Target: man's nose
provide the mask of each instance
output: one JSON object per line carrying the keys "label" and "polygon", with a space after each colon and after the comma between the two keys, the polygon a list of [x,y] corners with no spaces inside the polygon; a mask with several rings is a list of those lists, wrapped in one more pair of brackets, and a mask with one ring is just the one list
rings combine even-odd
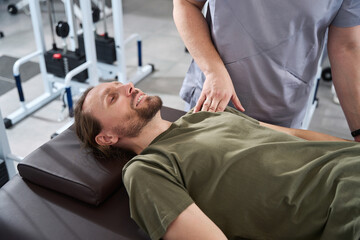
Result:
{"label": "man's nose", "polygon": [[135,89],[135,88],[132,82],[130,82],[124,85],[122,86],[124,86],[126,91],[126,95],[129,96],[132,94]]}

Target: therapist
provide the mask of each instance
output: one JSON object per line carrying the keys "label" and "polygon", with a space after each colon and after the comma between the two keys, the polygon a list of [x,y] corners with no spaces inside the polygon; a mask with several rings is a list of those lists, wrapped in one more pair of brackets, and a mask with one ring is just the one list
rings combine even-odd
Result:
{"label": "therapist", "polygon": [[186,75],[180,93],[181,97],[188,103],[190,108],[195,106],[195,111],[223,111],[231,100],[234,106],[248,115],[265,122],[288,127],[300,128],[305,115],[309,95],[314,83],[322,53],[328,36],[328,53],[332,69],[333,82],[351,131],[356,140],[360,142],[360,91],[360,1],[350,0],[324,0],[318,1],[308,0],[296,1],[254,0],[250,1],[228,0],[209,0],[206,17],[201,12],[206,0],[174,0],[174,20],[183,41],[194,59]]}

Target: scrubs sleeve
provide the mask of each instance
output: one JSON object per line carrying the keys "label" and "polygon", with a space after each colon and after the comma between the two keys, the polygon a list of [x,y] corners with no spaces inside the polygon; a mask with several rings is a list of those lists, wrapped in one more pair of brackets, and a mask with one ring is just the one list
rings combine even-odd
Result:
{"label": "scrubs sleeve", "polygon": [[358,0],[344,0],[340,9],[334,19],[332,23],[332,25],[339,27],[351,27],[355,26],[360,25],[360,1]]}
{"label": "scrubs sleeve", "polygon": [[166,232],[167,227],[175,220],[177,216],[194,202],[181,182],[172,172],[172,171],[154,162],[140,161],[135,161],[125,167],[123,171],[123,181],[129,196],[131,216],[141,228],[147,232],[152,239],[160,239]]}

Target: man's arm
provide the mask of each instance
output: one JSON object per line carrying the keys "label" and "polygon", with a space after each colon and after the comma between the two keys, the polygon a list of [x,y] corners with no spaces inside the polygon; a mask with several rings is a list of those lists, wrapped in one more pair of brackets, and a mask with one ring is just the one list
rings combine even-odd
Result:
{"label": "man's arm", "polygon": [[196,239],[219,240],[223,239],[227,239],[221,230],[207,217],[195,203],[193,203],[187,208],[171,223],[166,232],[163,239],[167,240],[180,239],[178,240],[184,239],[189,240]]}
{"label": "man's arm", "polygon": [[296,136],[306,140],[315,141],[350,141],[344,139],[329,135],[313,131],[300,129],[289,128],[270,124],[262,122],[260,122],[260,125],[276,130],[282,132],[286,133],[290,135]]}
{"label": "man's arm", "polygon": [[199,2],[195,0],[173,0],[173,16],[177,29],[187,48],[197,64],[204,74],[206,78],[201,95],[194,109],[194,112],[203,111],[209,111],[214,112],[219,111],[223,111],[231,99],[235,107],[241,111],[245,111],[244,110],[237,96],[231,79],[223,62],[215,48],[211,40],[209,29],[205,19],[202,13],[202,8],[205,2]]}
{"label": "man's arm", "polygon": [[[333,82],[338,97],[351,131],[360,129],[360,26],[341,28],[333,26],[329,27],[328,44],[328,53],[331,66]],[[360,136],[356,136],[355,140],[360,142]]]}

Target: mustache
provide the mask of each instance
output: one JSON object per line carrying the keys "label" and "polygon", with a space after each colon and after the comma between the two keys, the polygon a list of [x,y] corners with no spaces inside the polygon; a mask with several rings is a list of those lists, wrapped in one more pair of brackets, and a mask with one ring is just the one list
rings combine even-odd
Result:
{"label": "mustache", "polygon": [[134,100],[136,96],[139,92],[139,90],[134,90],[132,93],[132,97]]}
{"label": "mustache", "polygon": [[135,96],[136,98],[136,95],[140,92],[138,90],[134,90],[131,94],[131,100],[130,105],[131,103],[131,107],[134,106]]}

